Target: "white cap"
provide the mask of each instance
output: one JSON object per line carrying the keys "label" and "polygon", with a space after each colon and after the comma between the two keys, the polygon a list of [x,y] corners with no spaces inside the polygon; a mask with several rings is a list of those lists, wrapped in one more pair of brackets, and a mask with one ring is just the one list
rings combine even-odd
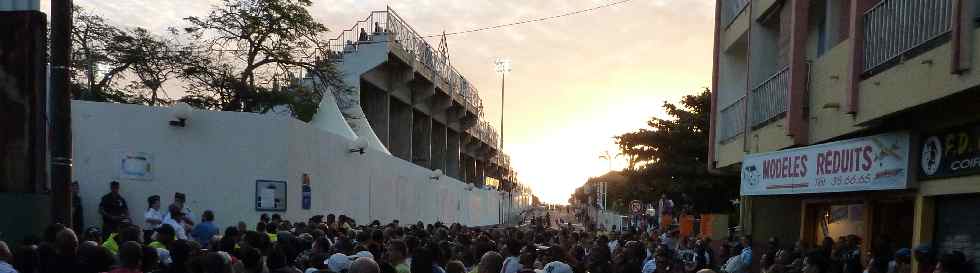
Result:
{"label": "white cap", "polygon": [[349,269],[351,262],[350,258],[345,255],[340,253],[336,253],[331,256],[326,260],[324,262],[332,272],[341,272]]}
{"label": "white cap", "polygon": [[567,264],[564,263],[559,261],[553,261],[555,262],[548,263],[543,269],[544,273],[573,273],[573,271],[572,267]]}

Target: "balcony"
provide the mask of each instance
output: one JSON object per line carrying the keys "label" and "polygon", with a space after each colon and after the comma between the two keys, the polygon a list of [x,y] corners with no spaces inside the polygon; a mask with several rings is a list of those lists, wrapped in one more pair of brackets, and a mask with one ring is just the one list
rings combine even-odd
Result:
{"label": "balcony", "polygon": [[726,142],[736,137],[740,134],[744,132],[745,126],[745,97],[743,96],[733,103],[725,107],[720,111],[719,118],[717,121],[720,129],[719,136],[719,142],[721,143]]}
{"label": "balcony", "polygon": [[752,89],[750,100],[750,119],[752,127],[758,127],[782,115],[786,112],[788,107],[789,77],[789,67],[787,66],[779,71],[763,82]]}
{"label": "balcony", "polygon": [[749,2],[749,0],[722,0],[721,21],[721,26],[726,27],[730,25],[738,16],[745,8]]}
{"label": "balcony", "polygon": [[934,45],[933,41],[943,36],[951,31],[951,19],[953,11],[952,0],[884,0],[864,13],[864,63],[863,72],[867,74],[886,69],[904,57],[910,57],[930,45]]}

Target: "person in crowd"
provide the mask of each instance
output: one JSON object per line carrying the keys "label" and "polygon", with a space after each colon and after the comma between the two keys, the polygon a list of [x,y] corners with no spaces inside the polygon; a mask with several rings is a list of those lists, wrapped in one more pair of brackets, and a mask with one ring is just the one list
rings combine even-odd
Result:
{"label": "person in crowd", "polygon": [[129,241],[121,245],[119,251],[119,263],[121,265],[108,273],[142,273],[142,268],[143,250],[138,242]]}
{"label": "person in crowd", "polygon": [[176,219],[180,222],[184,222],[192,226],[196,223],[191,219],[192,213],[191,209],[186,203],[186,194],[177,191],[174,195],[173,203],[167,208],[169,213],[169,207],[177,207],[180,212],[182,217],[176,217],[170,216],[175,219]]}
{"label": "person in crowd", "polygon": [[641,272],[643,265],[643,261],[645,258],[645,254],[644,249],[641,244],[637,241],[629,241],[624,245],[622,269],[620,272]]}
{"label": "person in crowd", "polygon": [[932,249],[929,245],[921,245],[914,248],[913,255],[914,258],[917,263],[918,272],[934,272],[937,264],[936,256]]}
{"label": "person in crowd", "polygon": [[520,263],[523,267],[517,273],[535,273],[535,265],[534,267],[535,262],[538,258],[537,248],[533,244],[528,244],[522,249],[520,257]]}
{"label": "person in crowd", "polygon": [[502,264],[504,258],[499,253],[494,251],[491,251],[484,254],[481,259],[477,267],[477,273],[497,273],[501,272]]}
{"label": "person in crowd", "polygon": [[155,240],[148,244],[148,246],[153,248],[160,249],[169,249],[172,244],[176,239],[176,232],[175,228],[171,225],[161,225],[155,232]]}
{"label": "person in crowd", "polygon": [[243,221],[239,221],[237,225],[237,229],[240,233],[244,233],[244,232],[248,231],[247,226],[247,224]]}
{"label": "person in crowd", "polygon": [[502,249],[502,252],[506,257],[503,263],[501,273],[517,273],[523,266],[520,262],[520,258],[519,258],[521,247],[520,243],[515,240],[511,240],[506,243]]}
{"label": "person in crowd", "polygon": [[447,273],[467,273],[466,268],[462,261],[457,260],[453,260],[448,263],[446,269]]}
{"label": "person in crowd", "polygon": [[658,205],[656,213],[658,216],[661,229],[668,229],[672,223],[672,218],[674,214],[673,210],[675,203],[663,193],[658,201]]}
{"label": "person in crowd", "polygon": [[183,240],[187,240],[186,229],[181,219],[187,218],[183,216],[183,214],[178,206],[172,205],[168,207],[169,212],[165,216],[162,222],[162,225],[170,226],[174,230],[176,235],[176,239]]}
{"label": "person in crowd", "polygon": [[387,245],[385,254],[387,255],[387,263],[394,267],[396,273],[410,273],[411,269],[406,260],[408,256],[408,252],[406,242],[399,240],[390,240]]}
{"label": "person in crowd", "polygon": [[970,265],[967,260],[964,253],[959,251],[952,251],[952,252],[942,255],[939,260],[933,272],[934,273],[971,273]]}
{"label": "person in crowd", "polygon": [[10,249],[6,242],[0,240],[0,273],[19,273],[13,266],[10,262],[12,261],[13,256]]}
{"label": "person in crowd", "polygon": [[142,246],[142,252],[141,271],[145,273],[154,273],[160,271],[160,263],[159,254],[156,248],[151,247],[147,246]]}
{"label": "person in crowd", "polygon": [[99,212],[103,220],[103,225],[102,230],[107,233],[112,233],[117,232],[117,228],[123,224],[129,222],[129,216],[128,207],[125,199],[120,194],[120,183],[116,181],[112,181],[110,184],[110,192],[102,197],[99,206]]}
{"label": "person in crowd", "polygon": [[849,235],[846,239],[847,246],[842,254],[843,269],[842,270],[843,273],[862,273],[864,268],[863,268],[861,256],[861,238],[855,235]]}
{"label": "person in crowd", "polygon": [[80,187],[79,182],[76,180],[71,183],[72,201],[72,209],[71,213],[72,221],[72,229],[78,231],[84,230],[83,214],[82,199],[80,195]]}
{"label": "person in crowd", "polygon": [[155,230],[159,228],[162,224],[163,219],[164,215],[160,210],[160,199],[159,195],[151,195],[147,200],[148,205],[145,213],[144,214],[144,220],[145,222],[143,226],[144,241],[149,242],[152,240],[152,236]]}
{"label": "person in crowd", "polygon": [[709,239],[696,240],[692,251],[694,255],[692,260],[693,268],[692,272],[698,272],[704,269],[712,269],[714,266],[714,256],[710,249],[710,245]]}
{"label": "person in crowd", "polygon": [[210,246],[209,243],[214,236],[218,235],[220,231],[218,227],[214,223],[214,213],[210,210],[205,210],[201,217],[201,222],[196,225],[191,232],[191,237],[196,241],[206,248],[216,247],[218,246]]}
{"label": "person in crowd", "polygon": [[827,273],[828,271],[829,263],[828,259],[825,255],[824,251],[818,250],[808,252],[803,260],[803,264],[802,273]]}
{"label": "person in crowd", "polygon": [[619,238],[620,235],[619,232],[612,232],[608,237],[608,241],[607,245],[609,250],[611,254],[612,255],[616,254],[619,249],[620,245]]}
{"label": "person in crowd", "polygon": [[94,242],[90,241],[81,242],[78,251],[78,257],[76,267],[78,273],[100,273],[109,271],[115,262],[115,259],[112,253],[107,249],[98,245]]}
{"label": "person in crowd", "polygon": [[40,273],[54,273],[73,272],[77,270],[78,260],[78,253],[79,243],[76,235],[72,230],[59,225],[48,228],[55,233],[54,244],[49,247],[45,247],[46,250],[41,252],[40,257],[40,266],[37,271]]}
{"label": "person in crowd", "polygon": [[377,263],[373,259],[365,257],[360,257],[353,261],[350,266],[349,273],[379,273],[380,269]]}
{"label": "person in crowd", "polygon": [[893,261],[889,263],[887,273],[911,273],[912,269],[911,262],[911,250],[907,248],[902,248],[895,252]]}

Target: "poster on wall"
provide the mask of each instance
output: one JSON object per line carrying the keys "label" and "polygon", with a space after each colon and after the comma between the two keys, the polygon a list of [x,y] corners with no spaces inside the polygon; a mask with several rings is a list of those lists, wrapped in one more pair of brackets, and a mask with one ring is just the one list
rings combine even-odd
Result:
{"label": "poster on wall", "polygon": [[909,187],[908,178],[910,138],[907,132],[899,132],[863,137],[787,150],[747,155],[743,162],[741,174],[741,195],[745,196],[858,191],[905,189]]}
{"label": "poster on wall", "polygon": [[302,177],[302,210],[311,210],[311,198],[312,198],[310,177],[308,174],[304,173]]}
{"label": "poster on wall", "polygon": [[972,125],[956,127],[941,132],[926,134],[922,136],[920,145],[921,149],[921,155],[919,164],[919,178],[924,179],[960,176],[980,173],[980,124],[972,124]]}
{"label": "poster on wall", "polygon": [[286,181],[256,180],[256,191],[255,195],[256,209],[258,211],[286,211]]}
{"label": "poster on wall", "polygon": [[143,152],[122,152],[120,158],[119,179],[136,180],[141,180],[148,181],[153,179],[152,164],[153,166],[153,158],[151,154]]}

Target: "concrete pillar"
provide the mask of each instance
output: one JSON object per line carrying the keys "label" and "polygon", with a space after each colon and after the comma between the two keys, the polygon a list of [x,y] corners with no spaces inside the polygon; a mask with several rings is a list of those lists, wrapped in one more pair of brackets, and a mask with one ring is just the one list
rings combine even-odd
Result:
{"label": "concrete pillar", "polygon": [[485,185],[486,181],[486,161],[478,159],[475,159],[475,184],[480,185]]}
{"label": "concrete pillar", "polygon": [[[913,240],[912,245],[916,246],[926,244],[932,244],[935,231],[935,214],[936,210],[935,205],[935,198],[929,196],[925,196],[921,195],[916,196],[914,216]],[[918,261],[913,258],[913,273],[928,273],[926,272],[918,272]]]}
{"label": "concrete pillar", "polygon": [[432,121],[429,116],[419,111],[413,111],[412,134],[412,162],[424,167],[429,168],[433,165],[431,162],[431,146],[432,136],[431,138]]}
{"label": "concrete pillar", "polygon": [[412,136],[413,110],[409,105],[396,99],[390,99],[390,113],[389,117],[390,121],[389,132],[390,137],[389,150],[392,154],[407,161],[412,161]]}
{"label": "concrete pillar", "polygon": [[447,129],[446,140],[447,145],[446,156],[446,172],[448,176],[461,180],[465,180],[461,170],[460,149],[460,134],[455,131]]}
{"label": "concrete pillar", "polygon": [[447,165],[447,155],[448,151],[447,142],[447,128],[442,124],[435,121],[432,122],[431,139],[431,160],[430,169],[441,169],[443,172],[448,174]]}
{"label": "concrete pillar", "polygon": [[465,172],[465,182],[472,184],[476,184],[476,167],[474,158],[468,155],[465,155],[463,160],[464,164],[463,168]]}
{"label": "concrete pillar", "polygon": [[389,103],[390,97],[387,92],[366,82],[362,82],[361,87],[361,106],[364,111],[369,124],[382,143],[390,150],[389,123],[389,109]]}
{"label": "concrete pillar", "polygon": [[790,76],[788,100],[789,104],[786,122],[787,132],[793,139],[795,145],[805,145],[809,142],[808,135],[808,120],[804,113],[804,108],[807,104],[805,98],[809,75],[809,66],[806,59],[807,42],[809,30],[809,14],[810,0],[795,0],[790,3],[791,20],[790,25],[791,31],[790,35],[789,62],[789,69]]}

